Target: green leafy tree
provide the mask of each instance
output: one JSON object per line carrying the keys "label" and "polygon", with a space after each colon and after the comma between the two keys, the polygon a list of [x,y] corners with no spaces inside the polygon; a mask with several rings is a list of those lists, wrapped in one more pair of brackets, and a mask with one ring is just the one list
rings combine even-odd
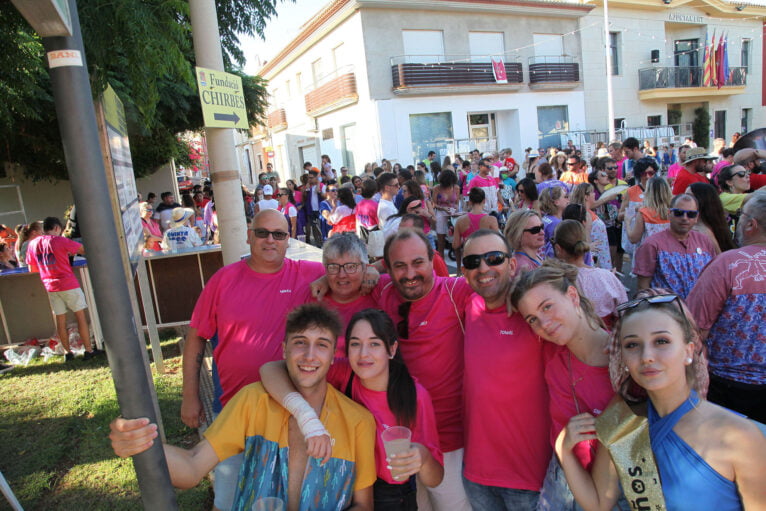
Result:
{"label": "green leafy tree", "polygon": [[[173,157],[182,162],[188,157],[188,147],[175,135],[183,131],[202,129],[203,123],[193,69],[195,64],[187,0],[79,0],[78,6],[88,68],[94,95],[98,95],[110,83],[125,105],[134,166],[137,176],[148,174]],[[5,142],[0,159],[20,164],[32,179],[64,179],[67,173],[41,40],[9,2],[0,2],[0,42],[4,50],[0,55],[0,98],[0,136]],[[262,124],[268,100],[263,78],[246,76],[240,69],[246,60],[239,46],[238,34],[262,35],[267,20],[275,14],[276,0],[218,0],[217,5],[225,69],[242,77],[245,98],[250,124]]]}

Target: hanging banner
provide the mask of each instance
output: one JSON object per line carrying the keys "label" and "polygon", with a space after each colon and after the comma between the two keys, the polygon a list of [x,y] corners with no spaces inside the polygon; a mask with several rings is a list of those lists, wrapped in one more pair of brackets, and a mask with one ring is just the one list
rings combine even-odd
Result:
{"label": "hanging banner", "polygon": [[506,84],[508,83],[507,78],[504,62],[502,57],[491,57],[493,72],[496,83]]}

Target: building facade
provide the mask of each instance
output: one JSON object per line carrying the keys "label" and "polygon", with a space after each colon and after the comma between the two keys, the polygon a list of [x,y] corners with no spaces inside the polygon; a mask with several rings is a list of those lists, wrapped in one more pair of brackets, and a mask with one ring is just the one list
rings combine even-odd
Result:
{"label": "building facade", "polygon": [[[271,94],[267,134],[263,142],[274,156],[270,159],[285,178],[299,176],[306,161],[318,167],[321,154],[329,155],[335,169],[345,166],[360,174],[365,164],[383,158],[406,165],[423,159],[431,149],[442,156],[510,147],[518,159],[523,159],[525,149],[565,144],[569,133],[607,129],[605,34],[602,2],[582,0],[333,0],[304,26],[298,36],[261,70]],[[733,132],[762,126],[765,119],[761,100],[762,24],[766,8],[749,5],[742,9],[719,0],[611,0],[609,25],[616,123],[626,127],[690,123],[700,105],[710,111],[715,136],[730,137]],[[701,86],[701,62],[706,36],[714,31],[728,34],[731,82],[720,88]]]}

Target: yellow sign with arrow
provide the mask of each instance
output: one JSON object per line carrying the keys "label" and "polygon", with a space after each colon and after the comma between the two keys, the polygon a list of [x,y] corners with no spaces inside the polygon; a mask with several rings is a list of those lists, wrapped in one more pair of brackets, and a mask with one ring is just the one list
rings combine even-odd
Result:
{"label": "yellow sign with arrow", "polygon": [[236,128],[245,129],[249,128],[241,78],[236,75],[201,67],[196,67],[196,73],[205,127],[226,128]]}

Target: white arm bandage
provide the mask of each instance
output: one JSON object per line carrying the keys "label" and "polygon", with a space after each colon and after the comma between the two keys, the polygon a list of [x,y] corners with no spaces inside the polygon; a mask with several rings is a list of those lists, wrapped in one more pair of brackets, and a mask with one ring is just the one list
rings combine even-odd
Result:
{"label": "white arm bandage", "polygon": [[305,399],[297,392],[291,392],[283,399],[283,405],[297,421],[298,425],[306,440],[312,437],[324,435],[330,436],[329,434],[317,416],[315,411]]}

